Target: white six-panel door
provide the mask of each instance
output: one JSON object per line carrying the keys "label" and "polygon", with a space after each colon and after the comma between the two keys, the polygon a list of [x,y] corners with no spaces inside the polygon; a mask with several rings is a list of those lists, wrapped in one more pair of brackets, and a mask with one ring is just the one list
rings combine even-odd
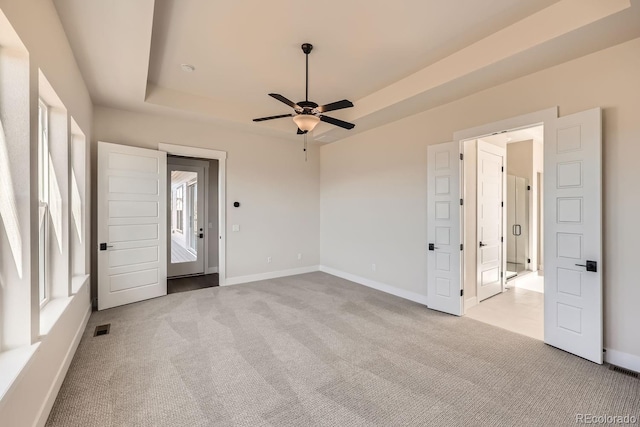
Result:
{"label": "white six-panel door", "polygon": [[[560,118],[549,125],[545,122],[544,161],[545,178],[544,201],[544,214],[545,316],[545,342],[552,345],[597,363],[603,362],[602,262],[602,206],[601,161],[601,110],[598,108]],[[594,268],[586,269],[589,262],[595,262]]]}
{"label": "white six-panel door", "polygon": [[429,246],[428,257],[428,273],[427,306],[432,309],[456,315],[462,315],[463,305],[462,300],[460,232],[460,151],[458,142],[450,142],[428,146],[428,210],[427,229]]}
{"label": "white six-panel door", "polygon": [[100,310],[167,294],[166,274],[166,153],[158,151],[108,143],[98,142],[97,196],[98,236],[98,306]]}
{"label": "white six-panel door", "polygon": [[503,245],[502,241],[503,225],[503,191],[504,161],[506,154],[506,149],[483,141],[477,140],[477,155],[477,290],[478,302],[502,292],[503,288],[502,270],[503,264]]}

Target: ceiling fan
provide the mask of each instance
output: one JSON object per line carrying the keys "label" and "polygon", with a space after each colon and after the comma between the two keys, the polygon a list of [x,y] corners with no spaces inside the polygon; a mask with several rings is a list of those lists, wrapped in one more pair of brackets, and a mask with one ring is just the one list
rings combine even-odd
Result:
{"label": "ceiling fan", "polygon": [[297,134],[305,134],[314,129],[317,124],[321,121],[347,129],[353,129],[355,125],[351,123],[327,116],[322,113],[353,107],[353,103],[346,99],[320,106],[316,103],[308,100],[308,90],[309,86],[308,75],[308,56],[314,46],[306,42],[300,46],[306,57],[306,87],[305,100],[295,103],[279,94],[271,93],[269,95],[294,109],[294,113],[271,116],[253,119],[254,122],[258,122],[288,117],[292,117],[294,122],[298,127]]}

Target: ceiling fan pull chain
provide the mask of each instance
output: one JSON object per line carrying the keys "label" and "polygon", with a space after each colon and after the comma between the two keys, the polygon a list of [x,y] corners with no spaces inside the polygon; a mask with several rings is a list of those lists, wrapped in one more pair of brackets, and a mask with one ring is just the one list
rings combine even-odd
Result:
{"label": "ceiling fan pull chain", "polygon": [[307,133],[305,133],[304,136],[304,148],[305,158],[305,162],[307,162]]}

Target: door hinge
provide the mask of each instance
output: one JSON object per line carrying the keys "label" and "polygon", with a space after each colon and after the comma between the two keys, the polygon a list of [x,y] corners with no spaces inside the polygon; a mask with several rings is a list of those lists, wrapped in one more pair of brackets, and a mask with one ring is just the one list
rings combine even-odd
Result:
{"label": "door hinge", "polygon": [[504,242],[504,238],[502,236],[500,240],[502,242]]}
{"label": "door hinge", "polygon": [[460,205],[463,206],[463,200],[461,197],[460,201]]}
{"label": "door hinge", "polygon": [[501,172],[504,172],[504,166],[501,167]]}
{"label": "door hinge", "polygon": [[463,160],[463,153],[460,153],[460,160]]}
{"label": "door hinge", "polygon": [[503,275],[503,272],[500,272],[500,276],[502,279]]}
{"label": "door hinge", "polygon": [[529,186],[531,185],[527,186],[527,190],[530,191],[531,190],[531,186]]}
{"label": "door hinge", "polygon": [[460,296],[462,297],[464,293],[464,291],[462,288],[460,291]]}
{"label": "door hinge", "polygon": [[504,207],[504,202],[501,202],[501,207]]}
{"label": "door hinge", "polygon": [[531,259],[529,257],[527,260],[527,263],[531,263]]}
{"label": "door hinge", "polygon": [[463,244],[460,244],[460,249],[462,252],[463,248]]}

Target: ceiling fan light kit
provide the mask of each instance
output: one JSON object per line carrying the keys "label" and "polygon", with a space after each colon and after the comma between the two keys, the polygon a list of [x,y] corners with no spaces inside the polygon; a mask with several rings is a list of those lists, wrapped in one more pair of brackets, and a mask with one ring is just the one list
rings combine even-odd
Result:
{"label": "ceiling fan light kit", "polygon": [[306,134],[314,129],[319,122],[322,121],[348,130],[355,128],[354,124],[327,116],[322,113],[353,107],[353,103],[347,99],[320,106],[316,103],[308,100],[308,93],[309,83],[308,74],[309,70],[308,63],[308,56],[314,47],[309,43],[305,43],[301,45],[302,50],[305,55],[306,65],[305,92],[305,100],[295,103],[280,94],[272,93],[268,95],[293,108],[294,113],[290,114],[283,114],[253,119],[254,122],[258,122],[287,117],[292,117],[293,120],[297,127],[297,134]]}
{"label": "ceiling fan light kit", "polygon": [[304,132],[312,131],[315,127],[320,121],[320,118],[314,115],[306,114],[300,114],[293,117],[293,120],[300,130]]}

